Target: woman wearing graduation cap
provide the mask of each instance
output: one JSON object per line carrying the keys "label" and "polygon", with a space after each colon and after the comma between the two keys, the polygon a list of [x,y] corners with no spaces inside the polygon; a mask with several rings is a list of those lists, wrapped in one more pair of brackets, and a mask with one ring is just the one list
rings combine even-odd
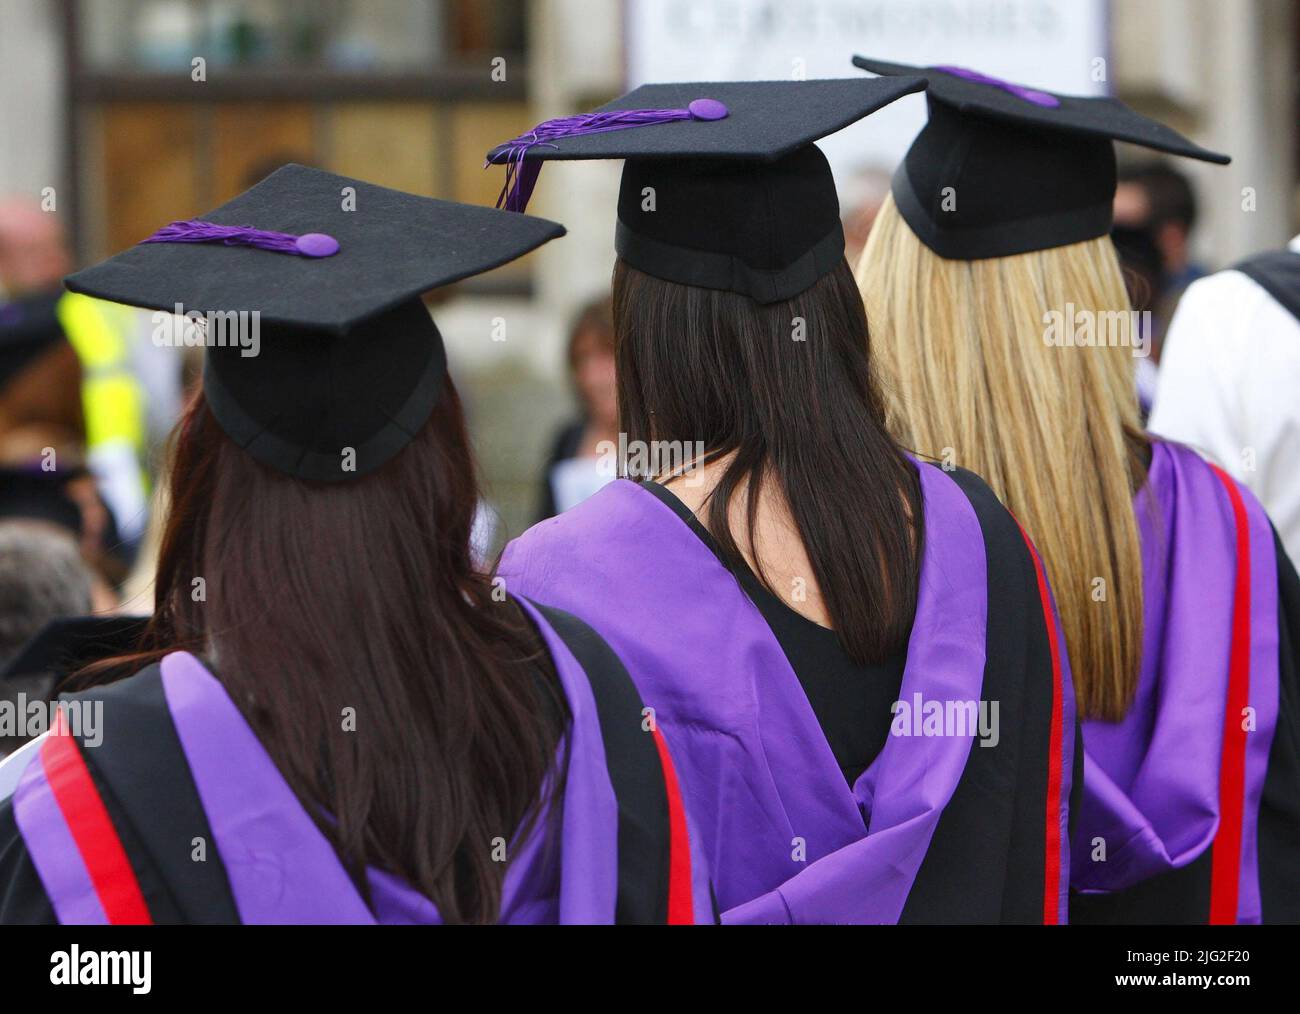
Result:
{"label": "woman wearing graduation cap", "polygon": [[626,158],[617,212],[614,298],[620,427],[645,481],[616,481],[579,506],[532,529],[507,548],[499,569],[509,589],[581,614],[617,650],[673,748],[689,810],[698,824],[725,922],[1056,922],[1064,917],[1067,812],[1074,734],[1069,676],[1042,570],[1013,519],[974,474],[915,462],[889,436],[866,354],[867,320],[848,265],[831,171],[815,141],[924,86],[917,78],[884,82],[858,80],[645,86],[591,115],[549,122],[489,153],[489,161],[509,164],[505,204],[521,211],[545,159]]}
{"label": "woman wearing graduation cap", "polygon": [[[642,729],[642,701],[609,646],[574,616],[499,593],[471,564],[470,535],[478,493],[460,403],[447,373],[442,339],[417,294],[508,262],[564,232],[548,221],[424,198],[290,165],[200,221],[174,223],[136,247],[68,279],[69,289],[132,305],[207,315],[205,380],[175,432],[169,514],[157,570],[157,607],[138,655],[108,663],[115,671],[132,662],[136,675],[72,696],[61,725],[0,766],[0,921],[86,923],[692,922],[713,919],[702,865],[692,861],[687,822],[664,739]],[[258,310],[239,330],[219,313]],[[102,702],[100,724],[78,723]]]}
{"label": "woman wearing graduation cap", "polygon": [[[1149,350],[1147,333],[1131,310],[1110,232],[1116,169],[1113,139],[1221,164],[1228,161],[1112,99],[1059,96],[956,67],[928,69],[929,120],[901,164],[858,267],[858,280],[878,331],[872,358],[889,384],[891,428],[904,443],[927,455],[954,449],[956,458],[982,473],[1039,545],[1060,606],[1082,721],[1083,798],[1072,847],[1071,921],[1170,923],[1300,921],[1300,687],[1297,683],[1300,584],[1263,510],[1247,489],[1194,451],[1142,432],[1134,383],[1134,359]],[[858,57],[854,63],[887,79],[918,69]]]}

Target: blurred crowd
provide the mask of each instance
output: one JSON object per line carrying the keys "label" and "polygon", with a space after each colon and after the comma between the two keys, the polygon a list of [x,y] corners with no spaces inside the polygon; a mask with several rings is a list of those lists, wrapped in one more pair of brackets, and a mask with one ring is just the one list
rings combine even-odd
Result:
{"label": "blurred crowd", "polygon": [[0,669],[7,669],[6,694],[16,687],[14,666],[45,668],[48,659],[32,650],[49,626],[64,617],[150,611],[147,593],[140,593],[134,575],[147,569],[143,563],[156,452],[178,412],[183,384],[183,360],[177,351],[153,347],[149,315],[63,291],[62,279],[73,267],[68,240],[58,216],[27,197],[0,199]]}

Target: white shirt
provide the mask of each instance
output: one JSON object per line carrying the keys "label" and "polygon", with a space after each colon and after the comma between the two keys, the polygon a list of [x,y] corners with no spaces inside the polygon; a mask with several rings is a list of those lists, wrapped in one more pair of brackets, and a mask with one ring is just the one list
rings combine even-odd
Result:
{"label": "white shirt", "polygon": [[8,798],[15,792],[28,764],[33,760],[49,733],[44,733],[19,748],[0,761],[0,802]]}
{"label": "white shirt", "polygon": [[[1192,283],[1181,298],[1166,337],[1160,365],[1159,382],[1149,424],[1151,432],[1197,447],[1253,491],[1270,515],[1292,560],[1300,560],[1300,321],[1254,281],[1237,270],[1225,270]],[[1290,243],[1290,249],[1300,253],[1299,236]]]}
{"label": "white shirt", "polygon": [[580,456],[561,460],[552,467],[548,478],[556,512],[562,513],[583,502],[616,478],[612,470],[605,469],[602,458]]}

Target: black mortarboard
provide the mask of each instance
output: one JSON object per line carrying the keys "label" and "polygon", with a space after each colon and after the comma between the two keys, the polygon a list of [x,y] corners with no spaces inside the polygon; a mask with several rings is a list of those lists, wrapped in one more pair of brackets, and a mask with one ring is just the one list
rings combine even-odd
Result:
{"label": "black mortarboard", "polygon": [[58,301],[63,292],[57,291],[23,297],[0,305],[0,388],[5,386],[35,360],[58,344],[66,340],[57,312]]}
{"label": "black mortarboard", "polygon": [[135,651],[148,625],[148,617],[110,615],[53,618],[25,643],[0,672],[0,685],[7,681],[36,676],[53,676],[60,679],[93,662]]}
{"label": "black mortarboard", "polygon": [[615,242],[619,257],[637,269],[672,282],[743,293],[765,304],[791,298],[828,273],[843,257],[844,242],[833,178],[824,156],[814,143],[924,85],[924,78],[854,79],[787,82],[722,82],[645,85],[587,115],[549,121],[489,152],[488,162],[509,165],[507,208],[522,211],[542,160],[624,159]]}
{"label": "black mortarboard", "polygon": [[1172,154],[1225,164],[1229,157],[1201,148],[1172,129],[1134,111],[1115,98],[1060,95],[1000,80],[960,67],[914,67],[855,56],[854,65],[888,79],[898,75],[926,74],[929,118],[894,175],[892,193],[899,212],[922,242],[943,258],[967,260],[1006,256],[1075,243],[1105,235],[1110,231],[1116,182],[1115,139]]}
{"label": "black mortarboard", "polygon": [[[223,314],[258,311],[260,330],[257,355],[245,355],[250,346],[208,344],[203,388],[216,419],[228,435],[257,459],[298,479],[340,481],[372,472],[404,447],[428,419],[442,386],[446,355],[438,330],[418,297],[421,293],[498,267],[561,235],[564,227],[546,220],[412,195],[303,166],[288,165],[198,221],[173,223],[131,249],[66,279],[69,290],[156,310]],[[210,324],[207,342],[217,340]]]}
{"label": "black mortarboard", "polygon": [[0,520],[17,519],[46,521],[65,529],[78,537],[82,534],[83,524],[81,509],[67,493],[68,482],[85,474],[84,470],[62,470],[47,472],[37,468],[2,466],[0,470]]}

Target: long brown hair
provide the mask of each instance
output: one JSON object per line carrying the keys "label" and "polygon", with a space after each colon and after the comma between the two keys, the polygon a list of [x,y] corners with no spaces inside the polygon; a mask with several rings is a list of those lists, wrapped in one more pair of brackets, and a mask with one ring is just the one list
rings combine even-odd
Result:
{"label": "long brown hair", "polygon": [[514,602],[494,600],[491,580],[473,566],[469,539],[479,493],[459,399],[449,378],[430,420],[404,450],[369,477],[335,484],[303,483],[267,468],[242,451],[219,428],[200,391],[190,403],[172,439],[170,510],[158,558],[155,612],[140,655],[109,661],[102,671],[120,672],[180,648],[203,655],[364,893],[366,865],[395,873],[433,901],[447,922],[486,922],[499,914],[505,864],[493,861],[494,844],[524,839],[561,786],[550,777],[568,710],[539,636]]}
{"label": "long brown hair", "polygon": [[613,282],[620,426],[630,441],[701,441],[706,461],[733,454],[709,500],[706,525],[733,567],[744,561],[729,522],[729,504],[743,483],[746,488],[748,533],[755,532],[761,485],[771,479],[782,492],[842,647],[858,663],[880,663],[905,645],[915,609],[922,541],[919,480],[914,466],[886,431],[883,406],[869,369],[867,316],[846,261],[795,298],[765,306],[743,295],[662,281],[618,261]]}
{"label": "long brown hair", "polygon": [[1132,493],[1145,481],[1144,444],[1135,389],[1131,326],[1121,334],[1129,344],[1063,347],[1044,341],[1049,313],[1064,314],[1072,308],[1125,324],[1131,306],[1110,237],[1013,256],[967,261],[941,259],[920,242],[889,198],[879,213],[858,266],[857,278],[878,333],[872,363],[888,384],[890,425],[898,439],[925,455],[944,456],[946,448],[960,464],[978,472],[1025,525],[1042,554],[1060,609],[1081,715],[1117,721],[1124,715],[1136,693],[1143,647],[1142,560]]}

